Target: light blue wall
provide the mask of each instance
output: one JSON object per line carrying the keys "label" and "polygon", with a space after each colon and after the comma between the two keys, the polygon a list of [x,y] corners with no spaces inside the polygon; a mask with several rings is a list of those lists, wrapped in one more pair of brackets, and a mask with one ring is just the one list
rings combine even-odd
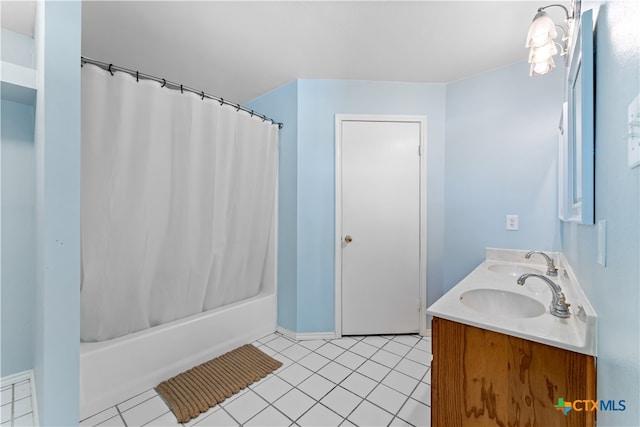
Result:
{"label": "light blue wall", "polygon": [[[363,114],[427,115],[427,188],[428,210],[427,215],[428,255],[427,268],[428,274],[427,283],[436,285],[441,277],[440,257],[443,237],[444,123],[445,86],[439,84],[329,80],[301,80],[299,84],[298,199],[298,332],[333,332],[335,328],[334,311],[335,169],[335,114]],[[430,301],[433,294],[428,288],[427,294]]]}
{"label": "light blue wall", "polygon": [[35,150],[34,145],[35,109],[34,105],[28,105],[2,100],[1,109],[1,171],[2,241],[1,316],[1,344],[2,353],[0,357],[2,363],[0,376],[5,376],[32,369],[34,365],[35,287]]}
{"label": "light blue wall", "polygon": [[[556,251],[560,251],[560,231],[557,210],[558,126],[564,90],[562,67],[542,77],[530,78],[528,63],[518,63],[471,77],[447,85],[446,113],[445,254],[445,279],[443,284],[445,292],[457,283],[483,260],[486,247]],[[506,214],[519,214],[519,231],[505,231]]]}
{"label": "light blue wall", "polygon": [[596,226],[564,223],[562,248],[598,315],[598,338],[597,391],[599,399],[627,400],[627,409],[623,412],[599,412],[597,426],[640,426],[640,353],[640,172],[638,168],[632,170],[627,167],[627,106],[640,90],[640,3],[635,0],[618,1],[606,2],[601,6],[583,2],[583,7],[592,7],[597,12],[595,40],[596,50],[596,79],[595,144],[596,148],[595,185],[595,220],[607,220],[607,264],[605,268],[596,262],[597,246]]}
{"label": "light blue wall", "polygon": [[297,325],[297,280],[297,205],[296,201],[297,187],[297,148],[298,118],[298,81],[294,81],[249,103],[246,106],[270,117],[284,125],[279,134],[279,172],[278,243],[278,325],[295,332]]}
{"label": "light blue wall", "polygon": [[64,2],[52,1],[39,3],[36,41],[38,77],[38,92],[36,108],[36,214],[37,231],[35,380],[37,389],[40,424],[47,426],[77,426],[79,414],[79,374],[80,250],[80,79],[81,3],[77,1]]}
{"label": "light blue wall", "polygon": [[[290,268],[296,276],[283,278],[283,271],[279,271],[279,300],[295,301],[295,313],[279,320],[279,325],[298,333],[331,333],[335,330],[334,309],[334,273],[335,185],[334,152],[335,114],[362,114],[427,115],[427,189],[429,208],[428,214],[428,283],[436,286],[436,291],[427,290],[429,302],[436,301],[429,295],[436,295],[442,280],[442,259],[444,212],[444,113],[445,85],[387,82],[318,80],[299,80],[296,84],[295,134],[281,134],[281,163],[286,157],[288,164],[281,164],[280,205],[280,228],[294,223],[283,224],[285,218],[295,218],[295,229],[286,234],[287,246],[293,251],[279,253],[279,268]],[[281,105],[282,100],[290,96],[293,90],[288,84],[250,103],[250,107],[273,116],[279,120],[286,116],[293,116],[290,106]],[[283,172],[296,183],[283,182]],[[294,165],[288,162],[295,160],[295,175],[291,175]],[[286,119],[285,129],[291,125]],[[295,244],[289,240],[295,235]]]}

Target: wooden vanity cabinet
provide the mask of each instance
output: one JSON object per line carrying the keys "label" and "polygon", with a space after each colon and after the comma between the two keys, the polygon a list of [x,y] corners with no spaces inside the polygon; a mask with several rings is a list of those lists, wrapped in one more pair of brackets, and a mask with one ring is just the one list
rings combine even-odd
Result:
{"label": "wooden vanity cabinet", "polygon": [[[566,402],[581,400],[596,401],[596,370],[594,357],[435,317],[432,324],[433,340],[431,427],[499,426],[508,427],[553,427],[557,426],[590,427],[595,425],[596,411],[582,410],[571,410],[566,415],[555,408],[560,397]],[[591,403],[579,403],[576,409],[591,408]]]}

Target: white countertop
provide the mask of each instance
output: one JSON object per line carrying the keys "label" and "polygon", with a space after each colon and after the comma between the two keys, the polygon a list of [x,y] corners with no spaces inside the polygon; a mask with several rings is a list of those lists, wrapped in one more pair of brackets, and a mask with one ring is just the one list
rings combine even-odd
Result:
{"label": "white countertop", "polygon": [[[549,311],[552,295],[550,288],[544,281],[536,277],[529,277],[523,287],[516,283],[517,276],[490,270],[490,266],[506,266],[500,268],[516,270],[517,274],[538,270],[540,274],[544,274],[546,270],[543,257],[535,255],[528,260],[523,257],[526,251],[487,249],[487,258],[467,276],[426,310],[430,315],[489,330],[589,355],[596,356],[596,330],[597,316],[579,285],[569,266],[561,255],[549,253],[559,267],[558,276],[549,278],[561,287],[570,306],[571,316],[565,319],[551,315]],[[469,307],[461,302],[462,293],[475,289],[490,289],[522,295],[533,299],[543,304],[545,312],[534,317],[520,318],[499,309],[493,313],[485,313]]]}

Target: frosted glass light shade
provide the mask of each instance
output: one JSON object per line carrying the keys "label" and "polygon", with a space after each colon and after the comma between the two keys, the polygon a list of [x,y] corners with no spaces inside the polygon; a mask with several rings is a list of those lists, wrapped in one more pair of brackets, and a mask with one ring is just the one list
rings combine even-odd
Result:
{"label": "frosted glass light shade", "polygon": [[529,60],[530,63],[539,63],[544,62],[548,60],[558,53],[558,50],[555,42],[552,40],[546,44],[540,47],[532,47],[530,51]]}
{"label": "frosted glass light shade", "polygon": [[540,11],[536,15],[529,29],[529,30],[525,47],[540,47],[545,45],[557,37],[557,32],[553,20],[544,11]]}
{"label": "frosted glass light shade", "polygon": [[555,63],[552,56],[548,60],[540,62],[531,62],[530,72],[530,76],[546,74],[554,68],[555,68]]}

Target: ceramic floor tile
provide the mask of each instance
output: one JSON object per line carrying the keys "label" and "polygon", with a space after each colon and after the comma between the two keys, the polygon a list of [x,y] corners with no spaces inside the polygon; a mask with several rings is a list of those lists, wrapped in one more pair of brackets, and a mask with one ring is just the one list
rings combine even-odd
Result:
{"label": "ceramic floor tile", "polygon": [[11,401],[8,401],[10,402],[4,405],[0,408],[0,422],[4,424],[4,423],[8,421],[10,422],[12,417],[12,412]]}
{"label": "ceramic floor tile", "polygon": [[120,412],[123,412],[145,401],[157,396],[156,390],[150,389],[131,398],[115,406],[119,408]]}
{"label": "ceramic floor tile", "polygon": [[352,372],[346,379],[342,381],[340,385],[344,388],[364,398],[375,388],[378,383],[375,381],[356,372]]}
{"label": "ceramic floor tile", "polygon": [[372,356],[371,355],[371,359],[386,366],[392,368],[403,358],[391,352],[381,349]]}
{"label": "ceramic floor tile", "polygon": [[419,382],[418,380],[414,378],[400,372],[394,370],[389,373],[382,381],[382,383],[408,396],[413,392]]}
{"label": "ceramic floor tile", "polygon": [[421,364],[425,365],[429,365],[431,360],[430,354],[425,351],[415,348],[414,348],[409,351],[405,357],[406,358],[414,361]]}
{"label": "ceramic floor tile", "polygon": [[357,354],[347,351],[339,356],[334,360],[342,365],[354,370],[367,360],[365,358]]}
{"label": "ceramic floor tile", "polygon": [[318,373],[329,380],[337,384],[341,382],[345,378],[353,371],[335,362],[330,362],[330,363],[318,371]]}
{"label": "ceramic floor tile", "polygon": [[348,337],[344,337],[342,338],[329,341],[332,344],[336,345],[345,349],[348,349],[357,343],[358,341],[353,339],[353,338]]}
{"label": "ceramic floor tile", "polygon": [[378,352],[378,348],[361,341],[356,344],[352,347],[350,349],[351,352],[356,353],[363,357],[368,358],[372,356],[377,350]]}
{"label": "ceramic floor tile", "polygon": [[421,337],[416,335],[398,335],[393,338],[393,341],[401,343],[409,346],[412,347],[416,344],[421,340]]}
{"label": "ceramic floor tile", "polygon": [[275,333],[268,335],[258,340],[260,343],[264,344],[277,338],[281,336],[280,335]]}
{"label": "ceramic floor tile", "polygon": [[412,348],[404,344],[393,341],[388,342],[383,348],[385,350],[400,356],[404,357],[411,349]]}
{"label": "ceramic floor tile", "polygon": [[426,383],[427,384],[431,384],[431,369],[429,369],[426,373],[424,377],[423,376],[422,381]]}
{"label": "ceramic floor tile", "polygon": [[[117,415],[117,416],[110,418],[99,424],[95,427],[126,427],[126,425],[120,415]],[[174,425],[178,425],[174,416],[173,421]]]}
{"label": "ceramic floor tile", "polygon": [[111,407],[99,413],[85,419],[80,422],[80,426],[83,427],[94,426],[99,424],[109,419],[114,417],[119,416],[119,414],[115,407]]}
{"label": "ceramic floor tile", "polygon": [[413,399],[409,399],[398,413],[397,416],[417,427],[429,427],[431,416],[430,407]]}
{"label": "ceramic floor tile", "polygon": [[281,372],[286,369],[294,363],[292,360],[286,357],[281,354],[276,354],[278,355],[273,356],[274,358],[282,363],[282,366],[274,371],[272,373],[277,374]]}
{"label": "ceramic floor tile", "polygon": [[316,404],[298,420],[296,424],[302,427],[310,426],[338,426],[343,420],[343,418],[331,410],[320,404]]}
{"label": "ceramic floor tile", "polygon": [[32,412],[31,397],[23,398],[19,400],[15,400],[14,403],[13,415],[15,419],[16,418],[20,417],[28,413]]}
{"label": "ceramic floor tile", "polygon": [[426,366],[413,361],[408,359],[403,359],[394,369],[398,371],[408,375],[419,380],[423,377],[429,368]]}
{"label": "ceramic floor tile", "polygon": [[298,364],[293,364],[284,370],[278,373],[277,372],[277,376],[294,386],[299,384],[307,378],[311,376],[313,372],[306,368]]}
{"label": "ceramic floor tile", "polygon": [[266,345],[261,345],[256,347],[264,353],[272,357],[273,357],[279,353]]}
{"label": "ceramic floor tile", "polygon": [[389,342],[389,339],[382,336],[367,336],[362,339],[362,342],[372,345],[375,347],[380,348]]}
{"label": "ceramic floor tile", "polygon": [[142,426],[170,411],[169,409],[160,396],[157,395],[125,411],[121,412],[125,422],[129,426]]}
{"label": "ceramic floor tile", "polygon": [[314,400],[297,389],[293,389],[276,401],[273,405],[288,417],[295,420],[299,417],[315,404],[315,400]]}
{"label": "ceramic floor tile", "polygon": [[415,345],[414,348],[431,353],[432,351],[432,344],[431,340],[423,339]]}
{"label": "ceramic floor tile", "polygon": [[24,381],[16,384],[15,383],[14,390],[14,395],[13,399],[16,401],[31,396],[31,385],[30,381]]}
{"label": "ceramic floor tile", "polygon": [[291,385],[283,380],[277,376],[272,376],[272,377],[263,382],[261,380],[260,384],[253,388],[256,393],[266,400],[271,403],[279,398],[291,389]]}
{"label": "ceramic floor tile", "polygon": [[393,418],[393,415],[365,400],[358,406],[348,418],[348,420],[358,426],[367,426],[372,427],[383,426],[387,426]]}
{"label": "ceramic floor tile", "polygon": [[413,427],[412,425],[401,419],[396,417],[392,421],[389,425],[389,427]]}
{"label": "ceramic floor tile", "polygon": [[204,418],[194,425],[200,427],[224,427],[239,426],[239,423],[235,420],[223,409],[218,409],[211,414]]}
{"label": "ceramic floor tile", "polygon": [[294,344],[294,345],[282,351],[281,354],[285,356],[294,361],[297,361],[307,355],[311,353],[311,350],[298,344]]}
{"label": "ceramic floor tile", "polygon": [[266,346],[278,352],[280,352],[289,347],[295,344],[294,343],[294,342],[288,339],[281,336],[278,337],[264,344],[266,345]]}
{"label": "ceramic floor tile", "polygon": [[315,353],[311,353],[298,361],[298,363],[315,372],[324,366],[328,364],[331,360],[327,358]]}
{"label": "ceramic floor tile", "polygon": [[224,406],[224,409],[237,421],[242,424],[244,423],[264,409],[268,404],[265,400],[261,398],[253,391],[248,391],[230,403]]}
{"label": "ceramic floor tile", "polygon": [[33,427],[34,425],[33,416],[31,412],[27,414],[17,418],[14,418],[13,426],[16,427]]}
{"label": "ceramic floor tile", "polygon": [[431,387],[425,383],[420,382],[412,394],[411,397],[416,400],[427,405],[427,406],[431,406]]}
{"label": "ceramic floor tile", "polygon": [[297,388],[317,400],[319,400],[335,387],[334,383],[317,374],[315,374],[310,377],[297,386]]}
{"label": "ceramic floor tile", "polygon": [[326,343],[326,344],[316,349],[315,352],[332,360],[345,351],[343,348],[330,343]]}
{"label": "ceramic floor tile", "polygon": [[[146,426],[152,427],[167,426],[178,426],[179,424],[175,416],[172,412],[168,412],[146,424]],[[121,424],[116,424],[114,425],[118,426]]]}
{"label": "ceramic floor tile", "polygon": [[291,425],[292,421],[272,406],[269,406],[261,412],[247,422],[242,425],[247,426],[268,427],[272,426],[277,427],[282,426],[286,426]]}
{"label": "ceramic floor tile", "polygon": [[323,398],[320,402],[335,412],[344,417],[347,417],[358,405],[362,400],[362,398],[339,386],[338,386]]}
{"label": "ceramic floor tile", "polygon": [[391,413],[394,414],[399,410],[408,398],[407,396],[382,384],[380,384],[368,395],[366,399],[371,402]]}
{"label": "ceramic floor tile", "polygon": [[380,381],[389,373],[391,369],[374,361],[368,360],[356,370],[358,372],[376,381]]}
{"label": "ceramic floor tile", "polygon": [[303,340],[305,341],[300,341],[299,344],[311,350],[314,350],[322,346],[327,342],[323,340]]}

